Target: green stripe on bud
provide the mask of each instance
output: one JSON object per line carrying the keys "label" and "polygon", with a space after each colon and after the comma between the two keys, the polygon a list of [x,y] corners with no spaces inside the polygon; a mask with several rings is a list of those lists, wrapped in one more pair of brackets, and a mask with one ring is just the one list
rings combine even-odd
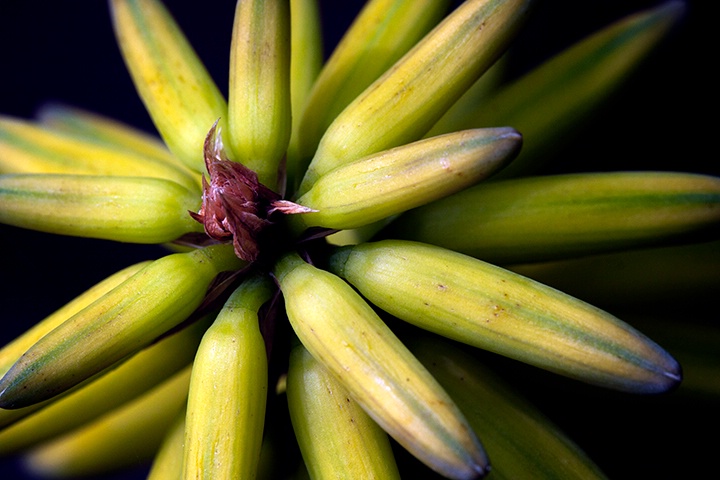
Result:
{"label": "green stripe on bud", "polygon": [[288,0],[245,0],[237,3],[231,48],[230,65],[228,136],[234,155],[229,158],[241,163],[258,174],[260,182],[273,189],[278,186],[278,168],[288,145],[291,131],[290,74],[290,9]]}
{"label": "green stripe on bud", "polygon": [[339,249],[330,259],[330,269],[353,285],[371,302],[395,316],[419,327],[458,341],[510,357],[564,375],[591,383],[624,391],[643,393],[663,392],[677,385],[681,378],[680,366],[668,353],[635,329],[611,315],[575,298],[529,279],[470,257],[446,249],[419,243],[396,240],[388,240]]}
{"label": "green stripe on bud", "polygon": [[67,320],[42,338],[20,357],[0,381],[0,408],[19,408],[48,399],[78,384],[146,346],[183,321],[202,304],[211,283],[220,272],[239,268],[244,264],[235,256],[231,245],[217,245],[186,253],[172,254],[155,261]]}
{"label": "green stripe on bud", "polygon": [[399,216],[382,235],[386,238],[413,240],[440,246],[496,263],[533,262],[656,244],[696,236],[720,223],[720,178],[702,175],[668,172],[612,172],[606,173],[572,174],[516,179],[481,184]]}

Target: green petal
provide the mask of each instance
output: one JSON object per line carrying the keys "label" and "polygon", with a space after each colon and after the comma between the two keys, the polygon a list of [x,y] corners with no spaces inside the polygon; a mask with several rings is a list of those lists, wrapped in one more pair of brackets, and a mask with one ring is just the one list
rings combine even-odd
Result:
{"label": "green petal", "polygon": [[720,224],[720,178],[703,175],[668,172],[612,172],[598,173],[553,175],[514,179],[480,184],[402,215],[382,235],[387,238],[400,238],[435,244],[491,262],[506,264],[557,259],[649,245],[692,238]]}
{"label": "green petal", "polygon": [[473,357],[449,342],[427,336],[409,339],[408,345],[411,350],[446,390],[464,413],[473,428],[478,434],[492,461],[492,477],[514,479],[538,478],[567,479],[600,479],[605,477],[596,465],[556,426],[529,402]]}

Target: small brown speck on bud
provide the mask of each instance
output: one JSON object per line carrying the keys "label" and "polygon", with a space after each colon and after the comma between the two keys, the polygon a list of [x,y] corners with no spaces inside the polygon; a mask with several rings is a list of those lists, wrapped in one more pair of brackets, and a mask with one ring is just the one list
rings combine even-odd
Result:
{"label": "small brown speck on bud", "polygon": [[249,262],[255,261],[260,253],[259,242],[260,233],[273,223],[269,217],[276,211],[286,214],[307,213],[313,210],[286,200],[282,200],[280,195],[259,182],[257,174],[240,163],[228,159],[224,150],[219,128],[215,122],[204,141],[204,159],[210,179],[209,184],[204,175],[202,179],[203,189],[202,205],[198,213],[189,212],[194,219],[203,224],[206,234],[217,241],[228,241],[232,239],[236,256]]}

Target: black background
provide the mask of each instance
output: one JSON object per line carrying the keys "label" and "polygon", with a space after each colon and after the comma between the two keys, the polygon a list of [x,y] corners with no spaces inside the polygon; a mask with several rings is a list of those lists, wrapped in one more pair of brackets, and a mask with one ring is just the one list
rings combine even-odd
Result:
{"label": "black background", "polygon": [[[687,16],[644,66],[565,148],[551,168],[560,171],[635,169],[646,170],[661,168],[719,174],[717,152],[709,150],[714,134],[717,76],[709,67],[716,59],[717,37],[710,32],[709,2],[689,1]],[[138,99],[114,41],[106,2],[87,0],[64,2],[36,2],[24,0],[5,0],[0,3],[0,114],[30,118],[43,102],[56,101],[96,111],[152,132],[152,124]],[[576,439],[612,478],[688,477],[713,466],[712,457],[718,447],[715,432],[706,433],[715,417],[716,399],[634,398],[577,386],[539,373],[533,385],[541,388],[529,392],[548,414]],[[0,246],[3,251],[0,330],[3,344],[88,287],[134,261],[156,257],[164,253],[159,247],[116,244],[102,241],[51,236],[0,225]],[[660,3],[656,1],[540,0],[531,22],[516,44],[514,70],[517,74],[603,25],[633,11]],[[166,2],[222,90],[226,90],[227,63],[234,4],[232,0],[205,2]],[[321,1],[326,30],[326,48],[329,52],[364,1]],[[1,478],[19,478],[13,458],[0,462]],[[690,315],[700,315],[709,304],[690,310]],[[145,469],[133,473],[143,477]]]}

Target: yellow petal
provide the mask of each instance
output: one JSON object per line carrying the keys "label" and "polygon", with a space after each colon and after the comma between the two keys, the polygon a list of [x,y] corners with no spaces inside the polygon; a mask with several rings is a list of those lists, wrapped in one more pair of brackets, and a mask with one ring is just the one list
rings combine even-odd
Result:
{"label": "yellow petal", "polygon": [[449,4],[448,0],[372,0],[367,2],[326,63],[312,91],[307,108],[302,119],[302,135],[300,139],[303,157],[311,157],[323,133],[341,111],[420,40],[424,35],[440,21]]}
{"label": "yellow petal", "polygon": [[[120,140],[105,140],[101,132],[94,128],[80,132],[51,129],[23,120],[0,116],[0,169],[5,173],[50,173],[117,176],[132,176],[158,178],[172,181],[200,194],[199,176],[183,165],[177,163],[169,152],[156,148],[154,152],[147,148],[141,149],[119,143]],[[132,134],[126,133],[127,137],[132,141]],[[117,129],[118,134],[122,135],[121,130]]]}
{"label": "yellow petal", "polygon": [[322,32],[319,8],[317,0],[290,0],[291,22],[291,41],[290,80],[292,122],[292,131],[288,147],[286,163],[287,183],[290,191],[295,191],[302,175],[300,164],[299,142],[300,138],[300,118],[307,102],[310,91],[322,67],[323,57]]}
{"label": "yellow petal", "polygon": [[445,112],[503,52],[524,18],[529,6],[529,0],[468,0],[455,10],[389,70],[372,84],[337,117],[325,133],[300,186],[299,195],[304,194],[319,176],[341,164],[421,138]]}
{"label": "yellow petal", "polygon": [[111,4],[114,27],[123,56],[139,93],[158,130],[172,152],[189,167],[200,172],[204,171],[204,162],[202,152],[203,141],[207,133],[218,118],[223,122],[228,109],[225,100],[202,63],[169,13],[158,0],[113,0]]}
{"label": "yellow petal", "polygon": [[257,172],[260,182],[274,189],[277,185],[278,167],[288,145],[291,130],[290,93],[290,35],[289,6],[287,0],[247,0],[238,2],[235,16],[230,61],[229,112],[229,139],[236,156],[230,158]]}

